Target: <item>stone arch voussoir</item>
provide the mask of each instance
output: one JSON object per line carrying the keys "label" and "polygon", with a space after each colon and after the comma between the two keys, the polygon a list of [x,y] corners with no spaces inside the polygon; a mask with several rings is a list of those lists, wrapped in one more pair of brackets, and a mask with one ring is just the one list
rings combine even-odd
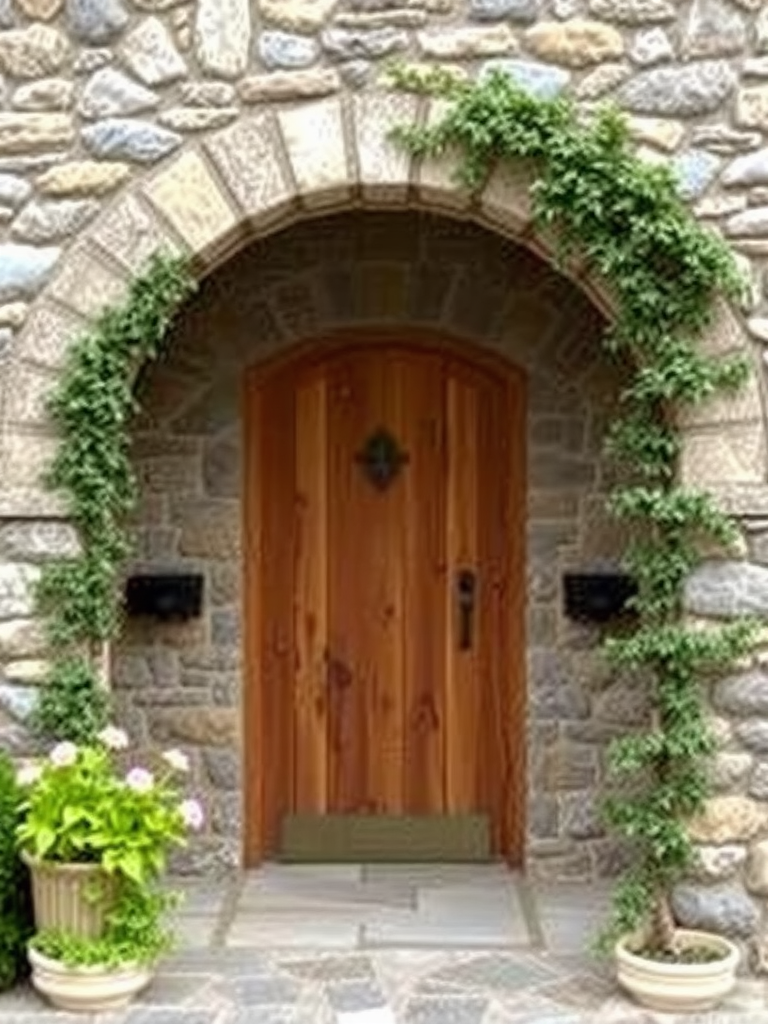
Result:
{"label": "stone arch voussoir", "polygon": [[[35,301],[6,374],[0,515],[57,515],[63,512],[57,497],[44,491],[38,480],[56,445],[45,417],[45,400],[60,373],[70,343],[102,308],[124,296],[131,277],[159,247],[189,255],[196,272],[203,277],[244,244],[303,218],[354,207],[427,209],[457,217],[469,217],[496,232],[524,243],[550,263],[554,260],[552,240],[535,233],[531,227],[530,178],[523,169],[500,167],[474,201],[455,182],[452,157],[416,161],[390,140],[390,131],[397,124],[440,116],[441,101],[425,101],[403,94],[369,93],[343,99],[331,98],[253,114],[185,149],[151,173],[135,179],[65,254],[53,278]],[[686,419],[682,468],[685,481],[714,491],[739,512],[764,493],[766,478],[766,437],[758,374],[754,371],[746,387],[736,396],[717,399]],[[714,354],[741,352],[754,359],[751,343],[738,315],[722,303],[702,343]],[[587,275],[578,258],[562,269],[609,318],[611,313],[610,290]]]}

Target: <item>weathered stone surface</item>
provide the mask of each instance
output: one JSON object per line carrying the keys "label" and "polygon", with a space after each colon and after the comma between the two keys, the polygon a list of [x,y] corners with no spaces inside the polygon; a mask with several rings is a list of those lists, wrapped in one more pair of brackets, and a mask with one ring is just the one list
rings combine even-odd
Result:
{"label": "weathered stone surface", "polygon": [[[40,574],[36,567],[18,563],[7,562],[0,565],[0,620],[4,621],[32,616],[34,608],[34,596],[33,591]],[[0,260],[0,275],[2,275],[2,264]],[[0,253],[6,247],[0,246]]]}
{"label": "weathered stone surface", "polygon": [[233,791],[238,789],[241,783],[240,757],[236,752],[213,749],[203,751],[203,760],[210,783],[214,788],[219,789]]}
{"label": "weathered stone surface", "polygon": [[727,186],[749,186],[757,184],[768,184],[768,148],[763,148],[753,153],[749,153],[735,159],[725,168],[721,178],[722,183]]}
{"label": "weathered stone surface", "polygon": [[0,34],[0,73],[23,79],[41,77],[57,73],[64,65],[70,55],[70,47],[65,35],[57,29],[44,25],[36,24],[25,29],[11,30]]}
{"label": "weathered stone surface", "polygon": [[676,16],[675,5],[667,0],[589,0],[589,12],[599,17],[629,25],[643,25],[647,23],[673,21]]}
{"label": "weathered stone surface", "polygon": [[376,59],[405,50],[409,44],[409,33],[393,28],[384,28],[367,31],[357,31],[346,29],[329,28],[321,35],[322,47],[333,59],[347,61],[357,59]]}
{"label": "weathered stone surface", "polygon": [[516,37],[507,25],[498,25],[488,28],[466,28],[431,30],[418,33],[419,49],[424,56],[435,58],[460,60],[475,57],[519,53],[519,47]]}
{"label": "weathered stone surface", "polygon": [[239,736],[238,715],[236,710],[223,708],[204,708],[159,709],[153,713],[150,730],[158,741],[163,742],[174,739],[203,746],[236,748]]}
{"label": "weathered stone surface", "polygon": [[5,661],[26,658],[33,658],[46,652],[47,646],[43,625],[36,619],[22,618],[0,622],[0,656]]}
{"label": "weathered stone surface", "polygon": [[110,118],[83,129],[81,135],[85,148],[98,157],[109,159],[125,159],[140,163],[153,163],[177,149],[183,141],[183,137],[179,134],[157,126],[150,122],[129,118]]}
{"label": "weathered stone surface", "polygon": [[15,208],[23,204],[29,197],[32,191],[32,187],[26,179],[16,175],[4,174],[0,173],[0,204],[7,207]]}
{"label": "weathered stone surface", "polygon": [[0,0],[0,28],[13,28],[17,23],[17,13],[14,7],[14,0]]}
{"label": "weathered stone surface", "polygon": [[96,119],[130,115],[154,109],[159,105],[160,98],[157,93],[139,84],[117,69],[107,67],[96,72],[85,85],[78,106],[80,112],[85,118]]}
{"label": "weathered stone surface", "polygon": [[[48,278],[60,254],[61,249],[52,247],[38,248],[30,246],[8,243],[0,245],[0,300],[5,302],[13,300],[31,298]],[[2,567],[0,567],[0,593],[2,590]],[[15,614],[23,615],[24,610]]]}
{"label": "weathered stone surface", "polygon": [[295,99],[325,96],[337,92],[341,86],[341,80],[337,71],[333,69],[315,69],[303,71],[289,72],[273,72],[272,74],[247,76],[240,81],[237,88],[240,99],[245,103],[258,103],[272,100]]}
{"label": "weathered stone surface", "polygon": [[114,59],[114,55],[112,50],[105,47],[98,48],[89,48],[82,51],[77,55],[73,63],[73,72],[77,75],[82,75],[89,74],[98,69],[112,63]]}
{"label": "weathered stone surface", "polygon": [[249,0],[199,0],[195,24],[195,43],[197,59],[204,71],[210,74],[227,79],[235,78],[243,73],[247,67],[251,36],[251,17]]}
{"label": "weathered stone surface", "polygon": [[565,22],[540,22],[525,33],[527,48],[537,57],[569,67],[580,68],[621,57],[624,52],[624,41],[620,32],[612,26],[603,23],[581,19],[575,19]]}
{"label": "weathered stone surface", "polygon": [[33,154],[41,151],[48,152],[70,144],[76,135],[70,118],[62,114],[0,114],[0,157],[15,154]]}
{"label": "weathered stone surface", "polygon": [[178,132],[194,132],[220,128],[232,122],[238,115],[240,110],[236,107],[224,108],[174,107],[163,111],[158,116],[158,121],[161,125]]}
{"label": "weathered stone surface", "polygon": [[746,883],[749,890],[754,893],[761,896],[768,896],[768,840],[765,839],[751,846],[746,875]]}
{"label": "weathered stone surface", "polygon": [[62,199],[60,200],[42,200],[29,203],[14,221],[11,230],[11,235],[15,240],[41,245],[69,238],[76,234],[98,213],[101,204],[95,199]]}
{"label": "weathered stone surface", "polygon": [[532,23],[536,20],[540,6],[540,0],[470,0],[469,18],[479,21],[493,21],[506,19],[512,22],[524,24]]}
{"label": "weathered stone surface", "polygon": [[581,100],[595,100],[604,96],[623,82],[631,75],[631,67],[625,63],[608,63],[599,67],[585,76],[574,88],[574,96]]}
{"label": "weathered stone surface", "polygon": [[742,152],[753,149],[760,145],[761,139],[760,133],[756,132],[739,131],[726,125],[706,125],[694,129],[691,138],[692,144],[704,147],[716,152],[727,154]]}
{"label": "weathered stone surface", "polygon": [[31,19],[45,21],[52,20],[62,9],[64,0],[16,0],[17,5],[25,15]]}
{"label": "weathered stone surface", "polygon": [[258,40],[258,53],[261,60],[268,69],[286,69],[291,70],[309,67],[318,59],[320,51],[319,45],[314,37],[294,34],[276,30],[261,33]]}
{"label": "weathered stone surface", "polygon": [[[35,687],[24,686],[3,681],[0,685],[0,709],[8,714],[13,720],[23,723],[28,720],[36,708],[39,697],[39,690]],[[8,679],[8,674],[4,671],[3,676]]]}
{"label": "weathered stone surface", "polygon": [[669,59],[674,56],[674,49],[671,41],[666,31],[658,26],[637,33],[630,50],[630,57],[638,64],[642,66],[649,66]]}
{"label": "weathered stone surface", "polygon": [[9,662],[4,666],[3,673],[7,679],[20,684],[31,684],[37,686],[45,682],[50,672],[50,661],[43,659],[22,659],[15,661]]}
{"label": "weathered stone surface", "polygon": [[676,920],[685,927],[710,931],[735,937],[749,937],[757,926],[759,913],[756,905],[738,884],[703,886],[687,883],[678,886],[673,890],[672,905]]}
{"label": "weathered stone surface", "polygon": [[67,110],[72,106],[74,94],[74,84],[69,80],[62,78],[47,78],[23,85],[15,90],[12,97],[11,104],[16,110],[39,111],[51,110],[56,111]]}
{"label": "weathered stone surface", "polygon": [[113,162],[82,160],[57,165],[40,175],[35,182],[37,188],[43,195],[60,197],[71,196],[101,196],[113,191],[128,179],[131,173],[129,164],[117,161]]}
{"label": "weathered stone surface", "polygon": [[722,846],[702,846],[697,848],[694,870],[697,879],[706,882],[724,881],[733,877],[746,860],[748,851],[744,845],[730,844]]}
{"label": "weathered stone surface", "polygon": [[714,112],[734,90],[736,82],[735,73],[728,64],[722,61],[703,61],[692,65],[672,68],[660,68],[642,72],[621,87],[618,93],[619,103],[632,112],[658,115],[691,116]]}
{"label": "weathered stone surface", "polygon": [[708,800],[705,811],[689,824],[689,833],[694,842],[705,844],[723,844],[749,841],[768,826],[768,807],[746,797],[740,796],[717,796]]}
{"label": "weathered stone surface", "polygon": [[636,118],[629,119],[629,128],[632,138],[639,142],[652,145],[664,151],[671,152],[675,150],[683,139],[685,132],[685,127],[681,122],[665,118]]}
{"label": "weathered stone surface", "polygon": [[27,303],[21,302],[14,302],[0,306],[0,326],[9,326],[16,329],[22,326],[26,319],[29,311],[29,307]]}
{"label": "weathered stone surface", "polygon": [[756,764],[750,778],[748,791],[750,795],[759,800],[768,801],[768,762],[762,761]]}
{"label": "weathered stone surface", "polygon": [[[293,31],[304,32],[312,32],[322,26],[337,5],[338,0],[260,0],[259,8],[266,21]],[[390,5],[373,5],[369,8],[365,7],[359,8],[364,10],[369,9],[377,10]],[[407,2],[397,5],[407,7]]]}
{"label": "weathered stone surface", "polygon": [[758,128],[764,130],[768,128],[768,85],[763,85],[740,89],[737,96],[735,119],[737,125],[748,128]]}
{"label": "weathered stone surface", "polygon": [[604,828],[601,821],[598,801],[590,790],[582,793],[566,793],[561,798],[561,828],[564,833],[574,839],[587,839],[601,837],[604,833]]}
{"label": "weathered stone surface", "polygon": [[[688,581],[685,594],[686,607],[692,613],[703,617],[728,618],[751,614],[764,615],[768,612],[768,568],[748,563],[723,561],[719,562],[706,562],[694,571]],[[768,208],[765,208],[765,218],[768,226]],[[747,217],[747,213],[736,216]],[[736,219],[732,218],[729,225]]]}
{"label": "weathered stone surface", "polygon": [[184,77],[187,73],[186,63],[173,41],[170,33],[162,21],[158,18],[151,17],[144,20],[126,36],[121,48],[123,59],[133,73],[147,85],[154,87],[168,84]]}
{"label": "weathered stone surface", "polygon": [[124,29],[128,21],[128,13],[122,0],[66,0],[67,23],[71,32],[77,37],[90,44],[100,44],[110,41]]}
{"label": "weathered stone surface", "polygon": [[514,82],[531,95],[540,99],[551,99],[559,95],[568,85],[571,77],[568,71],[546,64],[523,60],[509,59],[505,60],[493,60],[485,62],[482,69],[482,77],[499,70],[508,75]]}
{"label": "weathered stone surface", "polygon": [[747,35],[744,17],[721,0],[694,0],[683,38],[683,56],[691,57],[727,56],[740,53],[745,47]]}
{"label": "weathered stone surface", "polygon": [[725,227],[725,234],[736,237],[764,237],[768,232],[768,206],[759,206],[735,214],[728,218]]}
{"label": "weathered stone surface", "polygon": [[687,200],[699,198],[714,180],[721,165],[721,158],[704,150],[696,150],[692,149],[678,155],[671,163],[672,169],[678,182],[678,190],[681,196]]}
{"label": "weathered stone surface", "polygon": [[749,717],[755,715],[768,715],[768,674],[756,669],[721,681],[715,687],[713,698],[715,707],[720,711],[739,717]]}
{"label": "weathered stone surface", "polygon": [[179,94],[181,102],[186,106],[217,107],[224,107],[231,106],[236,100],[236,91],[235,86],[227,82],[188,82],[181,85]]}
{"label": "weathered stone surface", "polygon": [[760,753],[768,753],[768,720],[763,720],[755,719],[739,724],[735,730],[736,736],[743,746],[750,750],[756,751]]}

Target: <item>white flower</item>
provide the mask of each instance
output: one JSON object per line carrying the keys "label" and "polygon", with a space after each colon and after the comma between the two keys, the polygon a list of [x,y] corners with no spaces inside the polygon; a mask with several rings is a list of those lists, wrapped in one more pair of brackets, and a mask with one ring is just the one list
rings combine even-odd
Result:
{"label": "white flower", "polygon": [[173,770],[184,773],[188,772],[190,768],[190,762],[188,756],[180,750],[172,749],[161,754],[163,759]]}
{"label": "white flower", "polygon": [[119,750],[126,749],[129,745],[129,739],[127,733],[122,729],[109,725],[100,731],[97,737],[103,745],[112,750]]}
{"label": "white flower", "polygon": [[180,804],[179,810],[187,827],[196,831],[200,829],[204,822],[204,813],[201,805],[199,801],[194,799],[186,799]]}
{"label": "white flower", "polygon": [[20,786],[26,786],[33,785],[42,776],[42,770],[40,766],[36,764],[29,764],[21,767],[17,773],[16,780]]}
{"label": "white flower", "polygon": [[153,774],[141,767],[135,767],[129,771],[125,780],[128,787],[139,793],[145,793],[152,789],[154,785],[154,779]]}
{"label": "white flower", "polygon": [[65,767],[73,765],[77,758],[77,746],[71,742],[65,741],[56,745],[51,751],[49,757],[51,762],[58,767]]}

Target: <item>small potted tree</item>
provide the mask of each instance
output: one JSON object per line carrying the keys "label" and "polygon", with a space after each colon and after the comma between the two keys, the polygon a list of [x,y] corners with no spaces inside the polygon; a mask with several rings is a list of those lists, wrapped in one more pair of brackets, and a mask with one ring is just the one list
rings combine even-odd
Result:
{"label": "small potted tree", "polygon": [[165,912],[175,903],[175,895],[162,887],[166,856],[171,847],[185,842],[188,829],[202,826],[202,810],[197,800],[181,800],[178,784],[180,776],[189,769],[185,754],[171,749],[160,756],[161,767],[154,772],[130,762],[127,735],[121,730],[107,726],[93,743],[79,746],[67,741],[57,744],[44,762],[28,764],[18,774],[24,797],[15,838],[31,874],[36,931],[28,947],[33,985],[59,1009],[95,1012],[123,1007],[150,981],[155,963],[168,948],[172,937],[164,924]]}

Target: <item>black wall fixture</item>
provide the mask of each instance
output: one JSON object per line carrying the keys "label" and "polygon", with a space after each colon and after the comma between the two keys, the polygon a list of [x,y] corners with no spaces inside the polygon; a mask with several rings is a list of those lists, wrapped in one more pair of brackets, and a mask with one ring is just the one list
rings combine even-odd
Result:
{"label": "black wall fixture", "polygon": [[587,622],[604,623],[629,611],[626,607],[627,601],[637,593],[637,585],[631,576],[615,571],[599,571],[588,573],[566,573],[563,578],[565,614],[573,620]]}
{"label": "black wall fixture", "polygon": [[152,617],[162,620],[186,620],[201,616],[203,593],[203,576],[199,574],[142,574],[130,577],[127,581],[125,599],[127,614],[132,617]]}

